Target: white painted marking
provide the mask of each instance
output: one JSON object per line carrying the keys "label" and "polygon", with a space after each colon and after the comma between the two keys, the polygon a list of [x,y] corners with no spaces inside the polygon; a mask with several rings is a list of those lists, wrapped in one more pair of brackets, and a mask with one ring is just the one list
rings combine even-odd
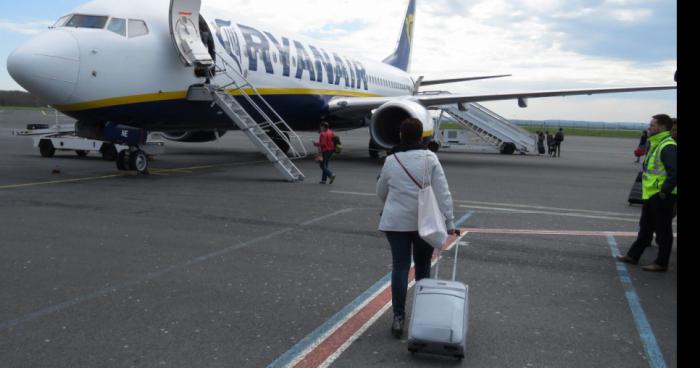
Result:
{"label": "white painted marking", "polygon": [[509,208],[505,208],[485,206],[465,205],[460,205],[461,208],[490,210],[523,214],[537,214],[553,216],[570,217],[594,219],[608,220],[626,222],[631,222],[635,223],[639,221],[638,219],[603,216],[588,215],[584,214],[570,212],[566,213],[544,211],[530,210],[525,210]]}

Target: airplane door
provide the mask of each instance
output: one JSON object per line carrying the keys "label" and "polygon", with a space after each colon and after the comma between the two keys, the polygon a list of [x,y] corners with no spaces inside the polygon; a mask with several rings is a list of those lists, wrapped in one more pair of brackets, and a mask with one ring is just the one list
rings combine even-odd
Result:
{"label": "airplane door", "polygon": [[173,40],[180,56],[187,66],[191,66],[208,67],[213,65],[212,57],[209,53],[207,47],[202,43],[199,27],[199,23],[201,0],[171,0],[170,5],[170,29]]}

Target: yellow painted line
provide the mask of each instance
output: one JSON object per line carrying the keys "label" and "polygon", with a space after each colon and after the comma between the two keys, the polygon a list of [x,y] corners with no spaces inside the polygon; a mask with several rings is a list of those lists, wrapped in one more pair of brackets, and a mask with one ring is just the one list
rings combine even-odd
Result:
{"label": "yellow painted line", "polygon": [[[118,97],[78,103],[62,105],[55,105],[56,109],[67,112],[78,111],[118,106],[141,103],[176,100],[182,100],[186,99],[187,91],[171,91]],[[315,95],[353,97],[381,97],[381,95],[363,92],[347,90],[315,89],[302,88],[296,89],[272,88],[259,88],[258,92],[262,95]],[[242,92],[232,89],[226,90],[233,95],[241,95]],[[247,94],[254,94],[251,88],[245,89]]]}
{"label": "yellow painted line", "polygon": [[[90,181],[103,180],[138,175],[133,172],[125,172],[117,174],[101,176],[51,181],[19,184],[0,186],[0,190],[15,189],[38,186],[73,183]],[[198,166],[185,168],[165,169],[152,169],[150,173],[160,176],[169,176],[168,173],[191,173],[202,170],[209,169],[227,167],[233,167],[268,163],[269,161],[264,161],[254,161],[238,163],[220,164]]]}
{"label": "yellow painted line", "polygon": [[77,111],[124,105],[140,103],[172,100],[185,99],[187,94],[187,91],[176,91],[174,92],[166,92],[118,97],[93,101],[64,105],[60,105],[54,106],[61,111]]}
{"label": "yellow painted line", "polygon": [[76,179],[60,180],[55,181],[39,182],[31,183],[0,186],[0,190],[7,189],[13,189],[29,187],[46,185],[71,183],[89,181],[102,180],[126,176],[128,175],[122,174],[118,174],[116,175],[112,175],[96,177],[80,178]]}

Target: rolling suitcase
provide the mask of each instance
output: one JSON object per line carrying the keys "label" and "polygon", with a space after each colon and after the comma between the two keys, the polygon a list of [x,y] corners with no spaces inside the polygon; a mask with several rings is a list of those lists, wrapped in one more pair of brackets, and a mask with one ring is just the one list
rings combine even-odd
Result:
{"label": "rolling suitcase", "polygon": [[409,327],[408,344],[408,350],[412,353],[428,353],[451,356],[461,359],[466,355],[466,339],[468,328],[468,286],[461,282],[455,281],[459,244],[464,235],[455,240],[455,258],[452,281],[439,280],[439,272],[440,254],[439,254],[434,278],[424,279],[417,283]]}
{"label": "rolling suitcase", "polygon": [[635,181],[631,189],[628,199],[629,204],[643,204],[643,197],[642,180],[643,172],[639,172]]}

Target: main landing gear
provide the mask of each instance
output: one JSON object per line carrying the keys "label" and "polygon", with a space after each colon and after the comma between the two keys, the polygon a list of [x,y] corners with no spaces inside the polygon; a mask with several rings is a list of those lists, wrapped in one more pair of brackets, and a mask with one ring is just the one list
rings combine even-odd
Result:
{"label": "main landing gear", "polygon": [[118,153],[116,161],[118,170],[123,171],[135,171],[139,174],[145,175],[148,174],[149,159],[147,154],[137,146],[130,146],[129,148]]}

